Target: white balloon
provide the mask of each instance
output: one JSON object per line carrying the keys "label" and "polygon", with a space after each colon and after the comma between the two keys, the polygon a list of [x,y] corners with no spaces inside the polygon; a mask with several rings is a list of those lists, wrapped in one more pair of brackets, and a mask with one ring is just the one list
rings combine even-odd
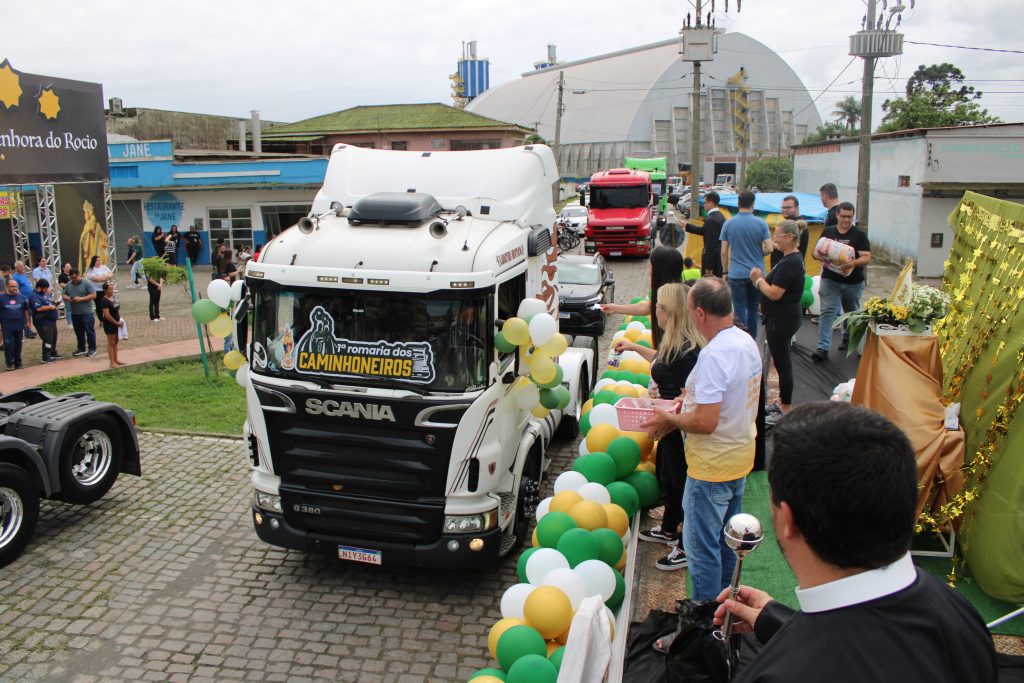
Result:
{"label": "white balloon", "polygon": [[627,380],[619,380],[614,383],[618,386],[633,386],[633,383]]}
{"label": "white balloon", "polygon": [[574,613],[579,607],[581,602],[588,596],[585,581],[572,569],[566,568],[554,569],[546,575],[541,585],[548,585],[560,589],[569,599]]}
{"label": "white balloon", "polygon": [[594,559],[581,562],[574,570],[584,583],[586,590],[586,596],[600,595],[603,600],[608,600],[614,592],[616,585],[614,570],[601,560]]}
{"label": "white balloon", "polygon": [[811,290],[814,300],[812,304],[809,308],[810,313],[813,315],[820,315],[820,308],[821,304],[819,294],[820,280],[820,276],[813,276]]}
{"label": "white balloon", "polygon": [[515,398],[520,408],[527,410],[532,409],[539,401],[539,388],[531,382],[517,389],[515,393]]}
{"label": "white balloon", "polygon": [[562,568],[569,568],[569,564],[566,558],[557,550],[550,548],[540,548],[528,557],[525,570],[527,578],[532,585],[540,585],[543,581],[544,577],[552,570]]}
{"label": "white balloon", "polygon": [[570,470],[562,473],[556,478],[553,489],[555,494],[565,491],[578,491],[580,488],[588,483],[586,477],[580,473],[575,471]]}
{"label": "white balloon", "polygon": [[609,607],[605,606],[604,609],[604,613],[609,622],[612,640],[614,640],[616,627],[616,618],[614,613]]}
{"label": "white balloon", "polygon": [[585,438],[580,441],[578,448],[579,454],[581,457],[590,453],[589,449],[587,446]]}
{"label": "white balloon", "polygon": [[246,388],[248,384],[249,365],[246,363],[241,366],[236,370],[235,379],[236,381],[241,387]]}
{"label": "white balloon", "polygon": [[647,329],[643,322],[635,320],[629,323],[628,322],[626,329],[628,330],[632,329],[636,329],[642,332]]}
{"label": "white balloon", "polygon": [[548,497],[539,502],[535,511],[535,519],[539,522],[550,510],[550,504],[553,497]]}
{"label": "white balloon", "polygon": [[619,427],[617,412],[613,405],[605,404],[600,404],[593,407],[589,414],[591,426],[602,424],[608,424],[614,426],[617,430]]}
{"label": "white balloon", "polygon": [[218,279],[210,282],[207,290],[208,298],[223,309],[229,307],[231,296],[231,289],[229,284],[225,280]]}
{"label": "white balloon", "polygon": [[529,330],[532,343],[536,346],[541,346],[548,342],[557,331],[558,325],[554,318],[548,313],[544,312],[533,316],[529,322]]}
{"label": "white balloon", "polygon": [[244,280],[238,280],[230,285],[230,296],[231,300],[236,302],[241,301],[242,297],[242,290],[244,286]]}
{"label": "white balloon", "polygon": [[610,494],[605,486],[599,483],[593,482],[587,482],[578,488],[577,492],[583,499],[598,503],[603,505],[611,502]]}
{"label": "white balloon", "polygon": [[503,595],[500,602],[500,610],[503,618],[509,618],[524,619],[524,609],[525,603],[530,594],[535,590],[536,586],[529,584],[520,583],[510,586]]}
{"label": "white balloon", "polygon": [[636,360],[645,361],[646,359],[639,353],[635,351],[631,350],[625,350],[621,355],[621,360],[633,359]]}
{"label": "white balloon", "polygon": [[518,317],[528,322],[537,314],[547,312],[546,304],[542,300],[535,298],[527,298],[522,301],[518,307],[517,316]]}
{"label": "white balloon", "polygon": [[606,387],[617,384],[615,380],[609,378],[605,378],[598,381],[595,385],[593,389],[594,395]]}
{"label": "white balloon", "polygon": [[621,339],[625,336],[625,330],[618,330],[613,334],[612,341],[613,344]]}

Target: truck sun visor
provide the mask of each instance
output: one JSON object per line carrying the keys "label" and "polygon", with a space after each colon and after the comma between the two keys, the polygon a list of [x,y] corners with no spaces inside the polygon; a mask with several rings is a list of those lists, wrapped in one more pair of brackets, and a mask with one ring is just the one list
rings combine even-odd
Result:
{"label": "truck sun visor", "polygon": [[432,195],[421,193],[382,192],[369,195],[356,201],[351,209],[348,217],[350,223],[370,222],[379,223],[419,224],[439,214],[443,209]]}

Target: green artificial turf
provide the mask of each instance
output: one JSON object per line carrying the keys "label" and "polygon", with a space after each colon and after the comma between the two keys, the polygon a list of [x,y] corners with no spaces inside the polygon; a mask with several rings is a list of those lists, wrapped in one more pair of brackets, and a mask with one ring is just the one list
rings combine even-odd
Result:
{"label": "green artificial turf", "polygon": [[[205,377],[201,361],[197,357],[132,366],[122,369],[58,379],[42,387],[51,393],[88,392],[99,400],[113,402],[135,412],[138,428],[152,430],[166,429],[240,436],[245,418],[246,407],[243,389],[221,367],[218,374]],[[211,362],[219,363],[219,353]]]}
{"label": "green artificial turf", "polygon": [[[744,497],[744,511],[757,517],[764,527],[764,539],[758,549],[748,555],[744,562],[741,582],[766,591],[777,600],[794,608],[798,607],[795,595],[796,579],[778,547],[771,523],[766,472],[752,472],[748,477]],[[983,592],[969,576],[960,576],[957,581],[956,589],[977,609],[986,623],[993,621],[1015,610],[1018,606],[995,599]],[[944,582],[952,567],[950,558],[914,557],[915,563]],[[1007,635],[1024,636],[1024,615],[992,629],[994,633]],[[915,539],[914,547],[933,546],[934,542],[929,538]],[[692,582],[688,582],[688,590],[692,593]]]}

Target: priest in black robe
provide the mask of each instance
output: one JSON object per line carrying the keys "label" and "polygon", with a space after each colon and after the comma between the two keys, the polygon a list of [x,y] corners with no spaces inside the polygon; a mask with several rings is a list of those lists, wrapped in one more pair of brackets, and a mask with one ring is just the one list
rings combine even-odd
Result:
{"label": "priest in black robe", "polygon": [[736,632],[754,632],[764,649],[734,677],[735,682],[827,681],[831,683],[892,681],[975,682],[996,681],[996,660],[991,636],[974,606],[948,585],[915,567],[908,553],[916,517],[917,477],[913,450],[905,435],[883,416],[858,406],[831,402],[806,404],[796,408],[776,425],[768,471],[773,526],[780,546],[798,581],[799,612],[779,604],[765,592],[743,586],[737,600],[727,600],[727,589],[721,596],[715,623],[722,623],[726,609],[734,615]]}

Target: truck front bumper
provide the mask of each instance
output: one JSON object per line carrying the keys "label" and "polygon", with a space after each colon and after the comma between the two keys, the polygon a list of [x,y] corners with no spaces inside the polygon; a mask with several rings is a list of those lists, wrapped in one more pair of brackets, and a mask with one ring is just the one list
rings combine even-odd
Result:
{"label": "truck front bumper", "polygon": [[[293,526],[281,515],[252,506],[254,527],[260,539],[271,545],[308,552],[322,552],[338,558],[339,546],[354,547],[371,551],[379,551],[381,564],[443,569],[471,569],[491,566],[498,560],[501,532],[498,528],[475,534],[461,534],[443,535],[435,542],[428,544],[402,544],[386,542],[374,542],[305,531]],[[475,550],[470,545],[480,548]]]}

